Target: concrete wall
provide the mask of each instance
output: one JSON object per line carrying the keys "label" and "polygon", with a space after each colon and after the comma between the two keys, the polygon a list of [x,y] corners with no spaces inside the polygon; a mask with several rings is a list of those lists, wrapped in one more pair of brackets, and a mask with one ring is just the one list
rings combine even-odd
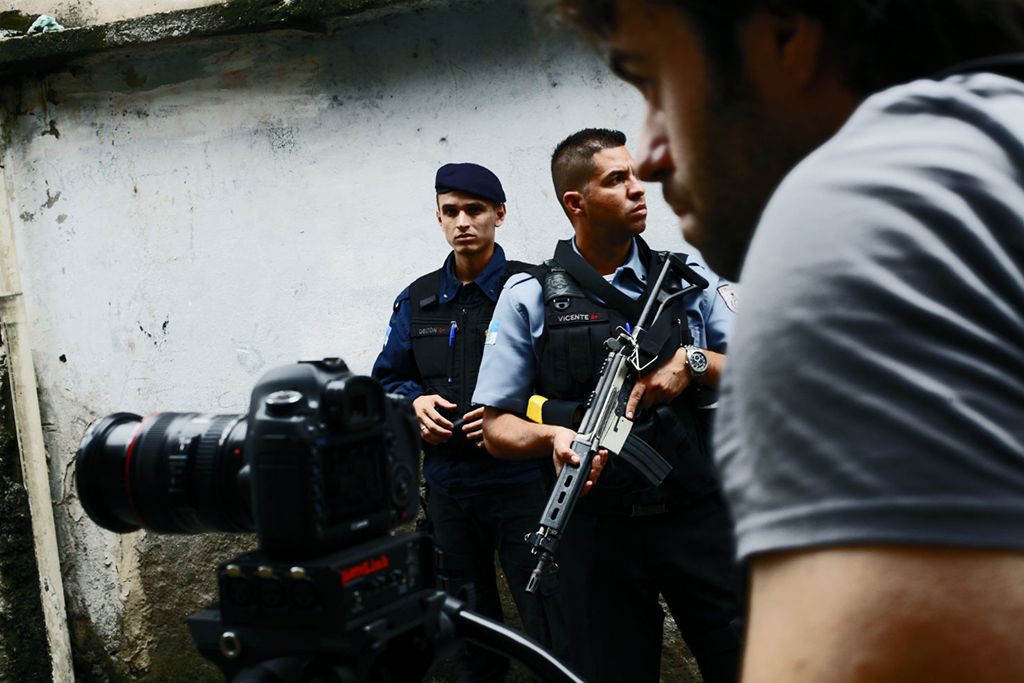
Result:
{"label": "concrete wall", "polygon": [[213,0],[151,0],[144,2],[129,0],[8,0],[0,3],[0,11],[15,11],[34,16],[45,14],[55,17],[62,25],[69,27],[101,24],[163,12],[188,9],[220,4]]}
{"label": "concrete wall", "polygon": [[[501,177],[509,197],[509,217],[497,236],[511,257],[540,261],[571,231],[553,196],[547,169],[549,151],[566,134],[589,125],[619,127],[637,143],[642,114],[640,96],[615,80],[595,55],[529,17],[520,1],[462,2],[397,16],[330,35],[287,32],[118,51],[91,57],[40,81],[3,90],[5,166],[37,367],[67,597],[79,680],[198,680],[212,674],[193,658],[180,617],[212,598],[214,563],[250,546],[252,539],[224,537],[184,538],[107,534],[84,517],[73,483],[74,452],[88,424],[104,414],[123,410],[146,414],[158,410],[243,412],[253,383],[267,369],[303,358],[342,356],[356,372],[368,372],[380,347],[394,296],[415,276],[439,266],[448,250],[434,216],[433,173],[441,163],[472,160],[487,165]],[[657,248],[681,248],[673,216],[659,196],[650,198],[649,241]]]}

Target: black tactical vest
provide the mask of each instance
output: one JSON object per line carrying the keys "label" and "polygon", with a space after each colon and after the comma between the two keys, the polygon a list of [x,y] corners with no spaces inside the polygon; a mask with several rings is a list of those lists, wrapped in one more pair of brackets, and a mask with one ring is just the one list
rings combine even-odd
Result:
{"label": "black tactical vest", "polygon": [[[474,302],[467,304],[439,300],[442,268],[416,280],[409,286],[409,298],[411,310],[411,344],[424,392],[439,395],[459,406],[451,411],[438,410],[453,422],[473,408],[470,402],[476,384],[487,330],[495,305],[490,299],[482,295]],[[487,452],[468,440],[460,429],[455,429],[449,442],[436,446],[423,443],[425,453],[442,455],[449,458],[470,458],[486,456]],[[516,261],[507,261],[501,285],[512,275],[526,270],[531,265]]]}
{"label": "black tactical vest", "polygon": [[[696,386],[690,386],[670,405],[656,406],[640,414],[631,431],[649,444],[673,466],[673,472],[661,486],[653,487],[627,463],[617,460],[605,469],[593,490],[578,502],[580,509],[603,514],[651,514],[705,496],[717,487],[711,464],[707,439],[706,411],[695,409]],[[604,342],[637,320],[627,320],[625,315],[589,296],[572,276],[556,261],[550,260],[528,271],[542,283],[545,321],[544,334],[538,349],[539,364],[535,384],[536,393],[547,398],[585,402],[595,387],[603,363],[608,353]],[[680,299],[662,315],[670,315],[671,333],[660,356],[667,357],[681,346],[692,343],[684,302]],[[639,239],[640,255],[648,270],[648,287],[638,303],[644,304],[666,258],[666,252],[653,252]]]}

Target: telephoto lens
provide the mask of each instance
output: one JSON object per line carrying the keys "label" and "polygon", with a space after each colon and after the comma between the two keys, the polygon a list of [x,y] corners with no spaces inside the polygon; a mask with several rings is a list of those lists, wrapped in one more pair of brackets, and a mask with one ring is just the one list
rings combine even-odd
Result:
{"label": "telephoto lens", "polygon": [[116,413],[102,418],[91,426],[82,441],[77,455],[76,476],[79,498],[88,516],[99,525],[114,532],[124,533],[143,528],[157,533],[254,532],[250,500],[248,468],[243,453],[246,430],[245,415],[220,415],[166,412],[154,414],[144,419],[132,413]]}

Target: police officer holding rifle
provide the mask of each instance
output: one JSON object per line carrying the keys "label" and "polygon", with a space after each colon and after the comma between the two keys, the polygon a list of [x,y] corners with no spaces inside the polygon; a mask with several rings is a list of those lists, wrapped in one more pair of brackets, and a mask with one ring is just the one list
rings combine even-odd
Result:
{"label": "police officer holding rifle", "polygon": [[[575,239],[559,242],[553,260],[509,279],[498,302],[489,329],[474,402],[484,405],[484,439],[490,452],[505,459],[553,458],[556,466],[578,464],[586,448],[577,441],[572,418],[596,388],[612,337],[644,347],[633,358],[633,376],[642,375],[615,410],[633,423],[628,441],[606,448],[634,454],[631,460],[646,465],[646,475],[620,457],[604,466],[604,454],[594,456],[595,466],[605,470],[562,528],[555,558],[570,636],[570,664],[589,681],[658,681],[663,618],[658,595],[663,595],[707,682],[735,680],[739,649],[738,579],[729,521],[718,494],[708,454],[708,424],[735,307],[731,286],[710,272],[698,257],[652,251],[640,237],[646,226],[646,201],[622,132],[588,128],[568,137],[553,151],[552,174],[557,195],[575,231]],[[665,301],[670,291],[654,292],[660,274],[671,260],[694,274],[667,285],[677,292],[691,286],[691,292]],[[651,296],[666,303],[658,322],[639,336],[633,331]],[[544,553],[544,528],[532,539]],[[559,415],[561,424],[548,424],[547,413]],[[587,424],[580,438],[592,439]],[[710,281],[702,290],[690,285]]]}

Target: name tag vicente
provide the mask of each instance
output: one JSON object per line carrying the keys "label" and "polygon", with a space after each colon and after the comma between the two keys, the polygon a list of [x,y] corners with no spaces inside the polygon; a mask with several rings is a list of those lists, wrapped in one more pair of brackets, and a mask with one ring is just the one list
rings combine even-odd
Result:
{"label": "name tag vicente", "polygon": [[607,313],[601,312],[568,312],[546,316],[546,325],[558,325],[605,322],[609,320]]}

